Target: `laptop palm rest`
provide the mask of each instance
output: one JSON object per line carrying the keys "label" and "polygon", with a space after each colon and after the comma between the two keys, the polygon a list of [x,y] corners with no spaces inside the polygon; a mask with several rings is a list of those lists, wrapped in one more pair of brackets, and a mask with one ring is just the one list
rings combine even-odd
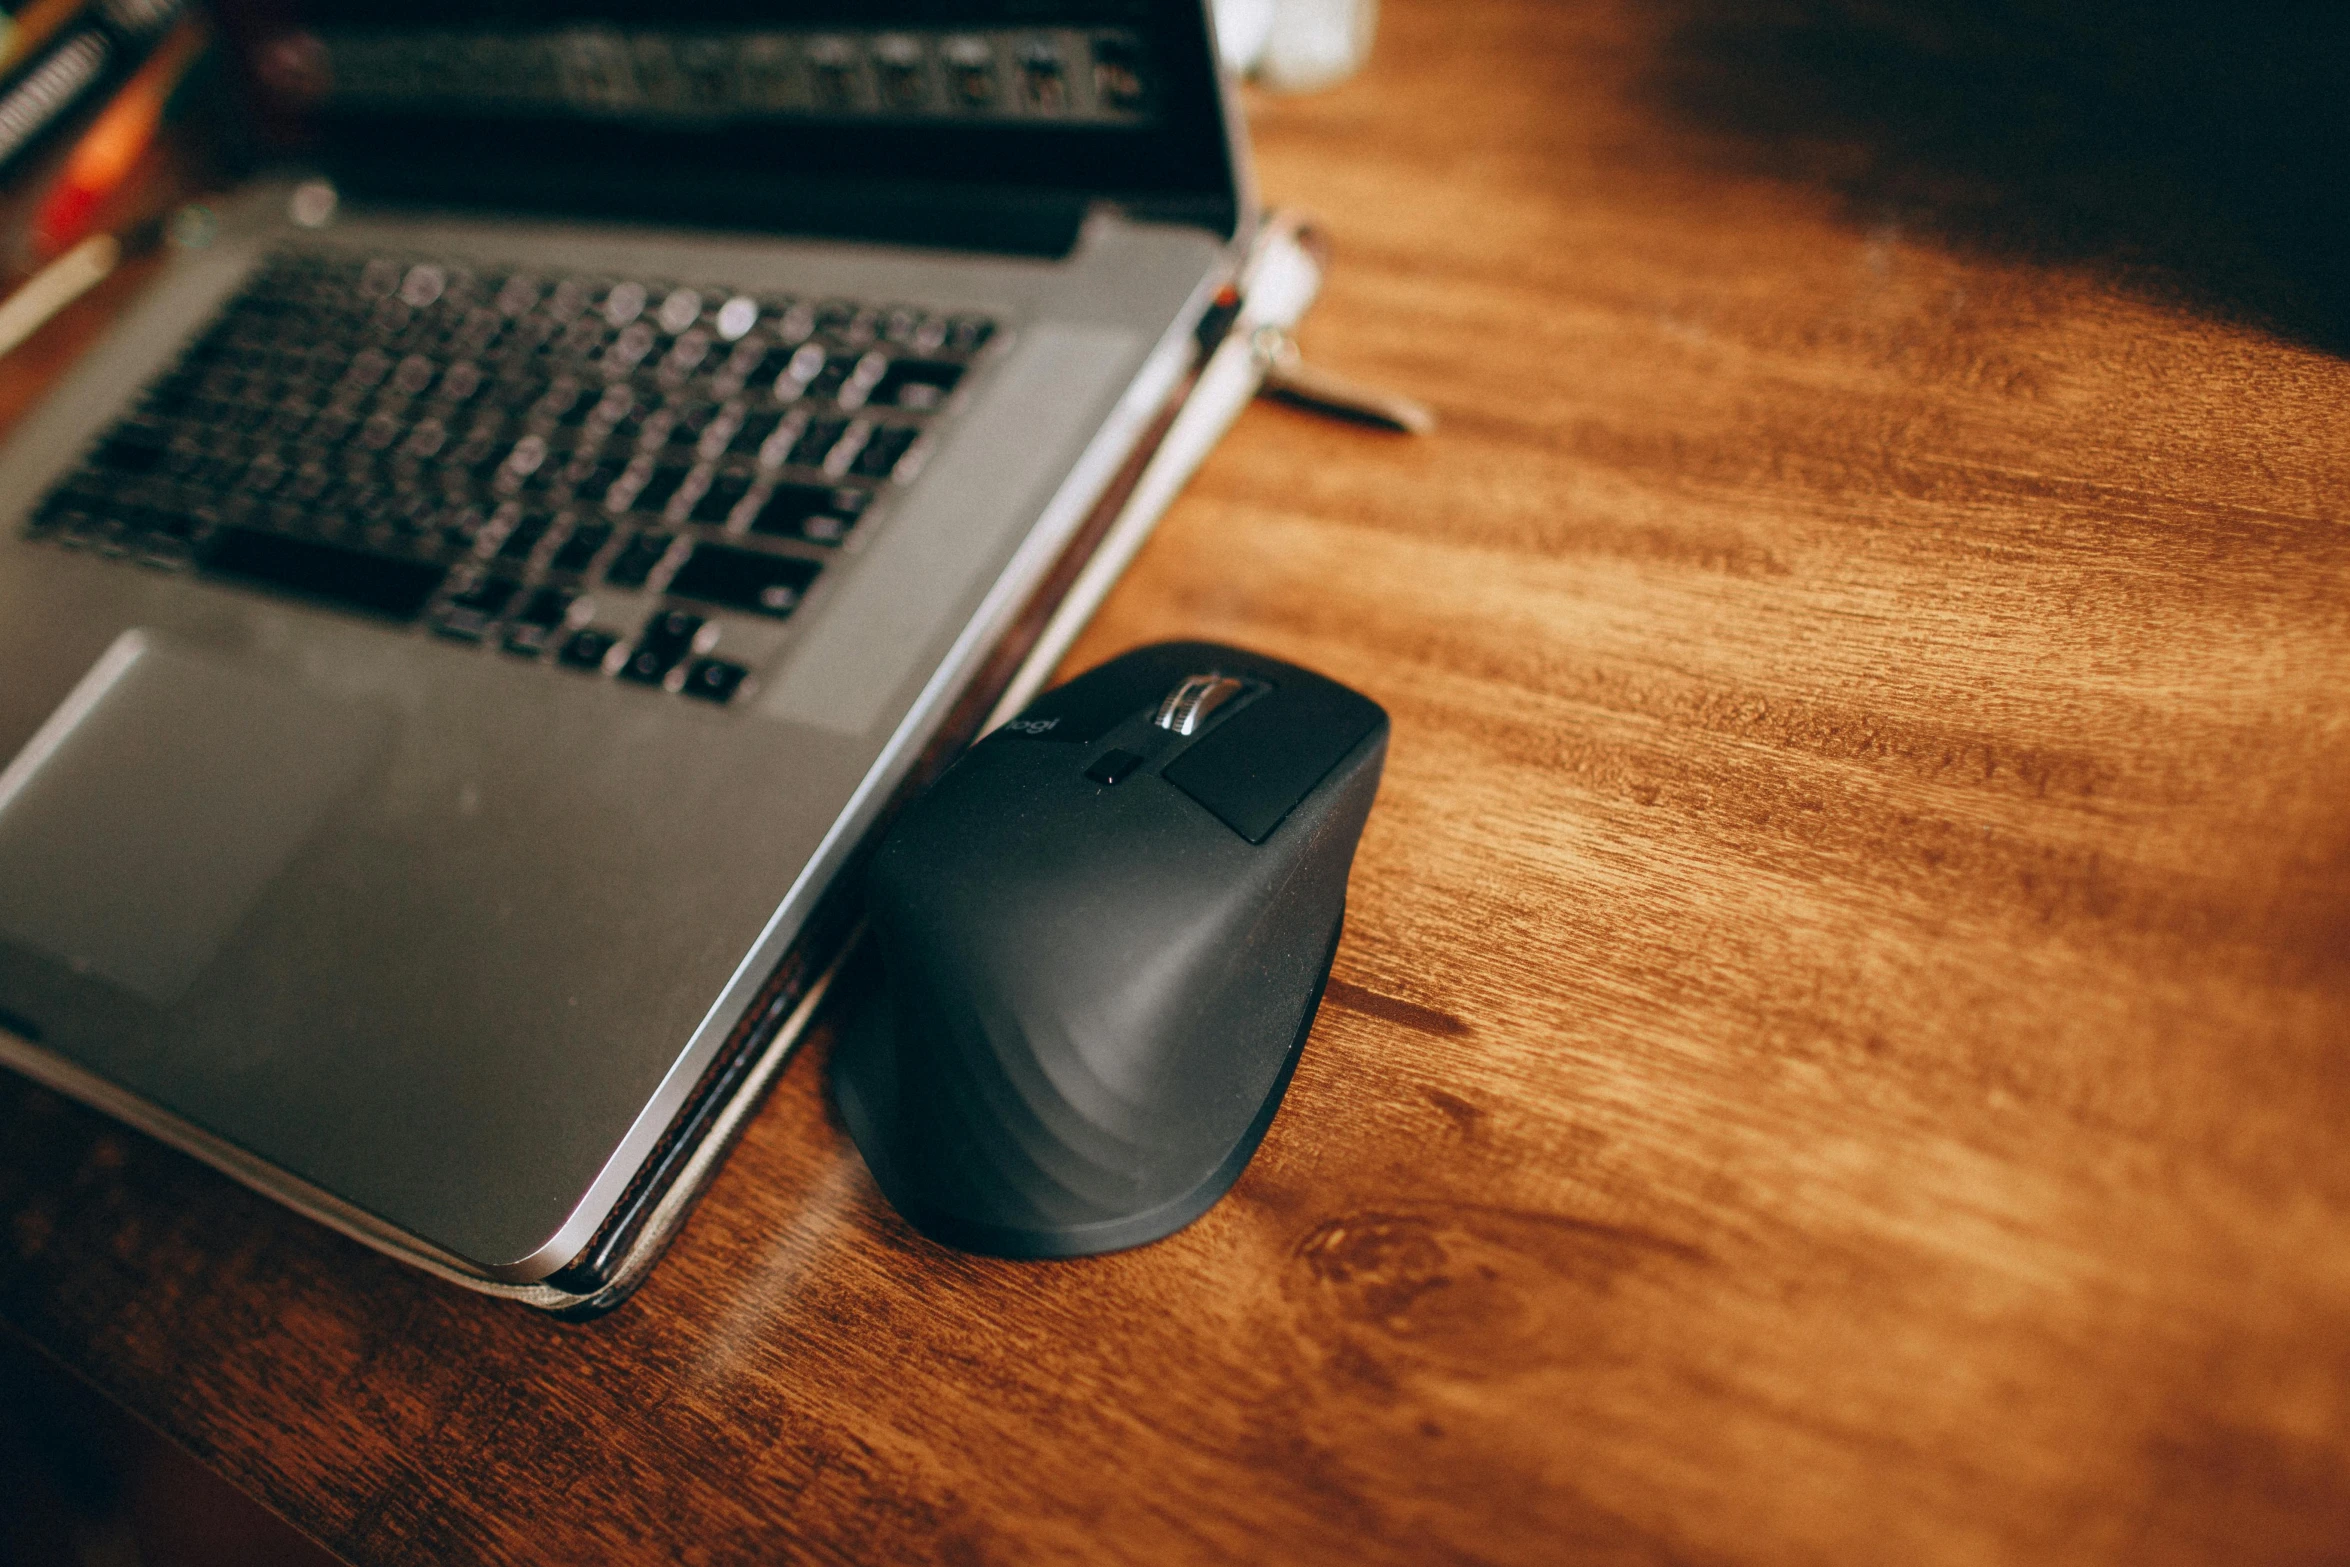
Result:
{"label": "laptop palm rest", "polygon": [[0,776],[0,935],[169,1010],[195,981],[269,882],[315,829],[329,806],[382,757],[392,737],[392,714],[377,705],[342,700],[167,641],[152,630],[122,632]]}

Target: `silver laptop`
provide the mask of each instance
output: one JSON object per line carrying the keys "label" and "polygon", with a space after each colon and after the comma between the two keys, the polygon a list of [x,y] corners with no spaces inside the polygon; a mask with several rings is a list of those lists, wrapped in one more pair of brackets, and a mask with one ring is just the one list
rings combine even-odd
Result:
{"label": "silver laptop", "polygon": [[848,5],[318,0],[298,28],[229,28],[268,96],[255,123],[289,138],[308,171],[244,191],[207,247],[186,252],[0,454],[0,760],[0,1060],[146,1128],[344,1232],[470,1286],[572,1313],[608,1308],[640,1279],[800,1029],[855,918],[848,873],[890,805],[968,736],[1029,657],[1191,384],[1252,248],[1242,144],[1200,0]]}

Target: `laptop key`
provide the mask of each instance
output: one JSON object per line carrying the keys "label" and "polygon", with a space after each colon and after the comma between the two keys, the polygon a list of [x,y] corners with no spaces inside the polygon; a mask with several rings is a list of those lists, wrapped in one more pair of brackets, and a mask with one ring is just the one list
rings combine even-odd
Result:
{"label": "laptop key", "polygon": [[849,469],[851,473],[864,477],[885,478],[895,471],[898,464],[921,433],[918,428],[901,426],[876,429],[858,452]]}
{"label": "laptop key", "polygon": [[776,536],[797,536],[807,518],[824,509],[828,505],[832,490],[821,486],[796,484],[778,484],[773,488],[749,524],[751,531]]}
{"label": "laptop key", "polygon": [[168,436],[160,425],[140,423],[127,423],[113,431],[95,454],[95,462],[102,467],[119,474],[143,474],[157,471],[165,462]]}
{"label": "laptop key", "polygon": [[465,640],[478,640],[520,591],[520,584],[512,579],[492,577],[485,579],[455,598],[441,616],[435,628],[443,634]]}
{"label": "laptop key", "polygon": [[524,562],[532,555],[551,527],[551,518],[544,514],[528,513],[515,522],[498,550],[497,559],[509,562]]}
{"label": "laptop key", "polygon": [[549,569],[557,572],[576,573],[585,572],[613,534],[611,525],[595,522],[581,522],[575,526],[550,561]]}
{"label": "laptop key", "polygon": [[674,535],[646,530],[635,535],[605,571],[605,581],[616,587],[637,588],[644,586],[651,573],[669,551]]}
{"label": "laptop key", "polygon": [[869,505],[869,493],[855,488],[797,484],[779,484],[773,489],[750,524],[751,531],[777,536],[797,537],[824,544],[838,544]]}
{"label": "laptop key", "polygon": [[975,352],[992,337],[995,329],[993,321],[983,317],[964,316],[953,319],[948,325],[945,346],[955,353],[967,355]]}
{"label": "laptop key", "polygon": [[722,705],[731,699],[747,675],[747,670],[741,665],[713,658],[697,659],[688,669],[681,689],[685,694]]}
{"label": "laptop key", "polygon": [[822,467],[826,456],[848,430],[850,421],[837,418],[811,420],[785,459],[792,466]]}
{"label": "laptop key", "polygon": [[753,483],[753,475],[740,472],[721,472],[714,475],[690,512],[691,521],[708,524],[724,524],[747,495]]}
{"label": "laptop key", "polygon": [[964,373],[963,365],[950,361],[902,359],[892,362],[868,394],[867,401],[872,404],[905,408],[911,410],[927,410],[937,407],[958,385]]}
{"label": "laptop key", "polygon": [[613,633],[594,628],[584,628],[574,634],[564,645],[558,659],[565,666],[579,669],[600,670],[619,639]]}
{"label": "laptop key", "polygon": [[253,583],[400,620],[416,620],[438,590],[447,570],[437,563],[386,556],[343,546],[283,536],[248,527],[234,526],[217,529],[197,559],[208,573]]}
{"label": "laptop key", "polygon": [[727,452],[748,456],[757,453],[776,430],[783,416],[776,412],[754,411],[745,414],[728,441]]}
{"label": "laptop key", "polygon": [[817,562],[708,543],[698,543],[667,586],[671,595],[780,618],[790,615],[822,569]]}
{"label": "laptop key", "polygon": [[634,508],[646,512],[660,512],[675,495],[690,471],[690,467],[664,464],[655,468],[632,503]]}
{"label": "laptop key", "polygon": [[509,624],[502,644],[507,652],[526,657],[537,657],[543,652],[566,622],[575,595],[565,589],[550,586],[538,588]]}
{"label": "laptop key", "polygon": [[620,670],[621,677],[637,683],[658,685],[664,682],[673,668],[692,652],[695,639],[704,623],[701,617],[682,611],[664,611],[655,615],[640,634],[637,645]]}

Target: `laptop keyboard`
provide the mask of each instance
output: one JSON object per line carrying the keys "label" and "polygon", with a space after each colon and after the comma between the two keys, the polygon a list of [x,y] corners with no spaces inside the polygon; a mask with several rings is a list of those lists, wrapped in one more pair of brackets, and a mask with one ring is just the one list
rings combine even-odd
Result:
{"label": "laptop keyboard", "polygon": [[[723,615],[784,620],[803,602],[835,553],[919,467],[944,408],[996,327],[987,317],[844,300],[748,295],[627,279],[509,275],[411,259],[274,256],[33,513],[32,536],[405,622],[526,657],[724,703],[749,675],[716,647]],[[638,628],[598,625],[597,593],[645,613]]]}

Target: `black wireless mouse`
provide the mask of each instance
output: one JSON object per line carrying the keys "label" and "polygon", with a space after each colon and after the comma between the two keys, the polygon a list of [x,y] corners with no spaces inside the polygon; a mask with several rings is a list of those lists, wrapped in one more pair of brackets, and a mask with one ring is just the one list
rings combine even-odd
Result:
{"label": "black wireless mouse", "polygon": [[1211,643],[1166,643],[1128,653],[1048,693],[963,755],[887,834],[869,874],[869,926],[883,974],[847,1020],[834,1057],[832,1087],[845,1123],[887,1199],[925,1234],[965,1250],[1022,1258],[1081,1256],[1154,1241],[1197,1218],[1236,1181],[1272,1120],[1310,1028],[1340,935],[1349,867],[1381,774],[1389,723],[1377,703],[1305,669]]}

